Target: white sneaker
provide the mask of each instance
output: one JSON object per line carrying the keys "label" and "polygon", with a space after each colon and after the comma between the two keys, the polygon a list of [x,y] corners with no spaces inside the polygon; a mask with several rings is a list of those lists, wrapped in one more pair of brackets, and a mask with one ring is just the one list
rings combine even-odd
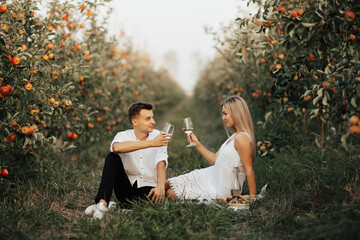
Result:
{"label": "white sneaker", "polygon": [[108,209],[104,204],[104,202],[98,202],[100,203],[96,204],[96,208],[94,212],[93,217],[94,219],[98,219],[101,220],[104,216],[105,212],[109,210]]}
{"label": "white sneaker", "polygon": [[107,208],[105,207],[103,202],[96,204],[94,204],[86,208],[85,213],[87,215],[94,215],[92,216],[96,219],[102,219],[105,211],[106,212],[109,209],[114,209],[116,208],[116,204],[114,201],[110,201],[109,203],[109,207]]}
{"label": "white sneaker", "polygon": [[109,204],[108,209],[115,209],[116,207],[116,203],[114,201],[110,201]]}
{"label": "white sneaker", "polygon": [[95,204],[92,205],[86,208],[85,213],[87,215],[91,215],[95,212],[96,208],[97,205]]}

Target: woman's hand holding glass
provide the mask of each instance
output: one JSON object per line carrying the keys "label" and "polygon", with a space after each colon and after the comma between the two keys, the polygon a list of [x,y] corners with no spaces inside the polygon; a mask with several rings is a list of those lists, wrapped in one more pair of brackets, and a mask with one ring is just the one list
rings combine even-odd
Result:
{"label": "woman's hand holding glass", "polygon": [[192,131],[191,133],[187,135],[187,138],[188,142],[194,146],[196,146],[200,143],[198,139],[194,133]]}
{"label": "woman's hand holding glass", "polygon": [[[190,118],[188,117],[189,118],[184,118],[182,122],[182,131],[184,131],[187,135],[188,136],[192,133],[193,129],[193,124]],[[195,146],[194,144],[190,143],[190,144],[185,147],[190,147]]]}

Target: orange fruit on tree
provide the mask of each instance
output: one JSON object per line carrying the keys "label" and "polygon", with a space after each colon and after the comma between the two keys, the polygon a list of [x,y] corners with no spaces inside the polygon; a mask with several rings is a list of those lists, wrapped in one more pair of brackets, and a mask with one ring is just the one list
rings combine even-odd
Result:
{"label": "orange fruit on tree", "polygon": [[67,132],[67,135],[69,139],[73,139],[72,138],[73,133],[71,132]]}
{"label": "orange fruit on tree", "polygon": [[76,44],[75,47],[76,50],[80,50],[82,46],[80,45],[82,44]]}
{"label": "orange fruit on tree", "polygon": [[92,60],[91,59],[91,56],[89,55],[87,55],[85,60],[88,61]]}
{"label": "orange fruit on tree", "polygon": [[261,147],[260,145],[260,150],[262,151],[266,150],[266,146],[262,145]]}
{"label": "orange fruit on tree", "polygon": [[307,102],[312,100],[312,97],[310,95],[306,95],[308,96],[304,97],[304,100],[307,101]]}
{"label": "orange fruit on tree", "polygon": [[293,18],[297,17],[298,13],[296,10],[292,10],[290,14],[291,17]]}
{"label": "orange fruit on tree", "polygon": [[51,105],[55,108],[58,108],[59,107],[59,103],[60,102],[56,101]]}
{"label": "orange fruit on tree", "polygon": [[43,54],[43,59],[47,61],[48,59],[49,61],[49,56],[45,54],[44,56]]}
{"label": "orange fruit on tree", "polygon": [[310,61],[314,61],[315,60],[315,56],[312,54],[311,54],[308,59]]}
{"label": "orange fruit on tree", "polygon": [[345,13],[344,17],[345,21],[350,22],[351,22],[355,19],[355,15],[354,12],[350,11],[352,10],[347,10]]}
{"label": "orange fruit on tree", "polygon": [[31,91],[32,89],[32,84],[30,83],[28,83],[24,86],[27,91]]}
{"label": "orange fruit on tree", "polygon": [[349,120],[350,125],[357,125],[359,121],[359,117],[355,115],[351,116],[351,118]]}
{"label": "orange fruit on tree", "polygon": [[302,9],[301,8],[298,12],[298,15],[301,17],[303,14],[304,13]]}
{"label": "orange fruit on tree", "polygon": [[88,127],[90,128],[94,128],[94,124],[90,123],[88,123]]}
{"label": "orange fruit on tree", "polygon": [[72,101],[68,99],[67,98],[64,102],[65,106],[67,107],[72,106]]}
{"label": "orange fruit on tree", "polygon": [[4,96],[6,96],[8,94],[10,94],[8,93],[12,90],[7,86],[2,86],[0,89],[1,94]]}
{"label": "orange fruit on tree", "polygon": [[76,140],[78,137],[79,136],[75,133],[72,133],[72,135],[71,139]]}
{"label": "orange fruit on tree", "polygon": [[54,55],[53,53],[49,53],[48,57],[49,59],[53,59]]}
{"label": "orange fruit on tree", "polygon": [[16,56],[11,59],[11,63],[14,65],[19,65],[21,63],[21,59],[18,57]]}
{"label": "orange fruit on tree", "polygon": [[55,100],[54,98],[50,98],[49,101],[50,104],[52,104],[56,101]]}
{"label": "orange fruit on tree", "polygon": [[15,141],[16,138],[16,134],[15,133],[11,133],[10,136],[9,140],[11,141]]}
{"label": "orange fruit on tree", "polygon": [[92,16],[93,14],[94,13],[90,10],[88,10],[87,13],[88,16]]}
{"label": "orange fruit on tree", "polygon": [[257,144],[258,148],[259,147],[262,145],[262,141],[258,141]]}
{"label": "orange fruit on tree", "polygon": [[80,7],[81,10],[85,10],[86,7],[83,3]]}
{"label": "orange fruit on tree", "polygon": [[7,10],[7,6],[5,5],[1,5],[0,8],[0,12],[5,13]]}
{"label": "orange fruit on tree", "polygon": [[280,58],[281,60],[285,58],[284,54],[280,53],[278,56],[279,60]]}
{"label": "orange fruit on tree", "polygon": [[279,12],[284,13],[285,11],[286,10],[284,6],[279,6],[278,9]]}
{"label": "orange fruit on tree", "polygon": [[349,131],[351,134],[358,133],[360,133],[360,126],[356,125],[352,125],[354,126],[350,126]]}
{"label": "orange fruit on tree", "polygon": [[27,135],[29,132],[29,128],[25,126],[21,128],[21,130],[22,134]]}
{"label": "orange fruit on tree", "polygon": [[33,134],[34,132],[34,128],[31,126],[27,127],[29,128],[28,134]]}
{"label": "orange fruit on tree", "polygon": [[69,13],[67,13],[63,15],[62,18],[63,20],[67,21],[69,16]]}
{"label": "orange fruit on tree", "polygon": [[2,169],[1,171],[1,175],[6,176],[8,175],[8,170],[6,169]]}
{"label": "orange fruit on tree", "polygon": [[50,44],[47,44],[46,48],[47,50],[52,49],[54,49],[54,45],[52,43],[48,43]]}

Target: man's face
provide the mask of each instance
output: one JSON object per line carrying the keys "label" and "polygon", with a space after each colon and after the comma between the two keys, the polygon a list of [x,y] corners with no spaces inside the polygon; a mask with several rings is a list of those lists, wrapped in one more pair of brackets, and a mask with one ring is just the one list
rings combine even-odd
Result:
{"label": "man's face", "polygon": [[133,126],[139,130],[145,132],[152,132],[155,124],[155,120],[153,118],[153,110],[141,109],[138,115],[134,116],[132,120]]}

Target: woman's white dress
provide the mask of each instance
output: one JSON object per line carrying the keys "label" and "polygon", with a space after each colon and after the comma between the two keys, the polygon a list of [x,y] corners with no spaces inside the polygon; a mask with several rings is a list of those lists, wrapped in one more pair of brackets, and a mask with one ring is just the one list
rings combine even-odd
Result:
{"label": "woman's white dress", "polygon": [[[219,154],[214,165],[206,168],[194,170],[194,171],[169,179],[170,185],[179,199],[197,199],[201,200],[206,199],[214,199],[220,197],[231,196],[231,189],[235,180],[235,176],[233,172],[234,166],[239,168],[238,177],[241,190],[246,176],[244,167],[243,166],[238,153],[234,145],[234,140],[235,132],[228,140],[223,143],[220,149]],[[248,136],[251,139],[247,133],[241,132]]]}

